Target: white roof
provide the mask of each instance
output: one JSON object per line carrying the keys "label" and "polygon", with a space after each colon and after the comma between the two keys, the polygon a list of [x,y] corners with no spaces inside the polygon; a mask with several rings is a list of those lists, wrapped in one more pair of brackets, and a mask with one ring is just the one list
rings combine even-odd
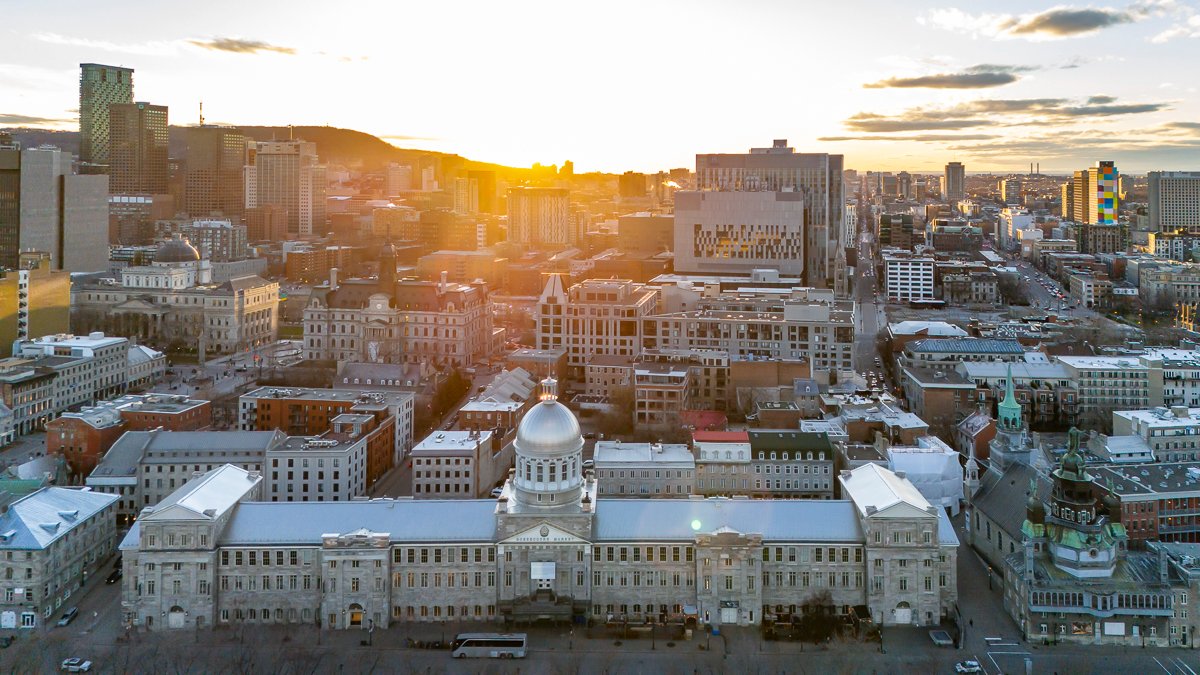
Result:
{"label": "white roof", "polygon": [[46,487],[13,502],[0,518],[0,550],[7,549],[29,550],[46,548],[59,538],[67,534],[72,528],[113,504],[119,499],[118,495],[97,492],[84,488]]}
{"label": "white roof", "polygon": [[412,450],[413,455],[427,452],[453,450],[473,450],[480,445],[489,442],[492,434],[490,430],[479,431],[463,430],[450,430],[446,431],[435,431],[418,443]]}
{"label": "white roof", "polygon": [[695,467],[695,460],[689,447],[685,444],[624,443],[614,441],[598,441],[595,446],[593,458],[597,467],[610,466],[615,468],[632,464],[645,464]]}
{"label": "white roof", "polygon": [[889,324],[889,330],[896,335],[914,335],[922,331],[929,336],[957,336],[966,337],[969,333],[960,327],[943,321],[928,321],[911,320]]}
{"label": "white roof", "polygon": [[1005,378],[1010,367],[1014,380],[1035,380],[1058,379],[1067,380],[1071,379],[1071,375],[1061,363],[1040,362],[1032,363],[1027,360],[1023,362],[987,362],[965,361],[958,365],[959,372],[969,379],[984,379]]}
{"label": "white roof", "polygon": [[932,506],[929,502],[909,480],[899,477],[893,472],[874,463],[869,463],[844,473],[838,478],[843,488],[843,494],[850,497],[862,516],[867,516],[869,507],[874,507],[872,513],[885,510],[898,504],[907,504],[920,510],[927,511]]}
{"label": "white roof", "polygon": [[[170,507],[178,507],[191,512],[196,516],[214,520],[242,499],[262,481],[262,477],[230,464],[225,464],[189,481],[151,509],[150,513],[143,515],[143,519],[153,519],[172,510]],[[165,516],[173,518],[178,516]]]}
{"label": "white roof", "polygon": [[1151,409],[1114,411],[1114,415],[1130,420],[1139,428],[1145,427],[1156,428],[1169,428],[1193,426],[1200,426],[1200,408],[1187,408],[1187,415],[1182,417],[1178,416],[1170,409],[1162,407]]}
{"label": "white roof", "polygon": [[1147,370],[1148,366],[1140,362],[1137,355],[1129,356],[1056,356],[1057,361],[1068,366],[1080,369],[1136,370]]}

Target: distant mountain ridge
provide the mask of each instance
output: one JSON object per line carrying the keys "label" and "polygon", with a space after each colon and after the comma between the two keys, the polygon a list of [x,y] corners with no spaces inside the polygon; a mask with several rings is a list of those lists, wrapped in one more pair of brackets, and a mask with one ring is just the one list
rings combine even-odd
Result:
{"label": "distant mountain ridge", "polygon": [[[360,165],[367,170],[379,169],[390,162],[413,163],[421,160],[436,161],[442,171],[459,168],[496,171],[500,175],[517,175],[530,170],[474,161],[455,154],[397,147],[373,135],[355,130],[324,126],[238,126],[247,137],[258,141],[298,139],[316,143],[318,155],[323,163],[334,164]],[[16,127],[0,130],[9,132],[25,148],[48,144],[78,155],[80,142],[79,132]],[[172,158],[186,160],[186,127],[172,125],[169,129],[169,153]]]}

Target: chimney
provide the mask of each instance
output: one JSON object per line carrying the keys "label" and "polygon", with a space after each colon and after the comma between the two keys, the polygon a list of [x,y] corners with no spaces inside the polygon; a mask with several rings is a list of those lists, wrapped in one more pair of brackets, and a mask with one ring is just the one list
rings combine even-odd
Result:
{"label": "chimney", "polygon": [[439,292],[445,292],[448,285],[448,272],[444,270],[440,274],[439,289],[438,287]]}
{"label": "chimney", "polygon": [[338,284],[339,268],[335,267],[332,267],[329,272],[329,286],[331,291],[338,290]]}

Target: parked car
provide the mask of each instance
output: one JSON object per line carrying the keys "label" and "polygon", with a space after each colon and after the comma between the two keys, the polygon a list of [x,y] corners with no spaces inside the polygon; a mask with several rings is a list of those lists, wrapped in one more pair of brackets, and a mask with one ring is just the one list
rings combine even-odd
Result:
{"label": "parked car", "polygon": [[955,673],[979,673],[984,672],[978,661],[972,660],[966,660],[956,664],[955,669]]}
{"label": "parked car", "polygon": [[78,614],[78,607],[72,607],[65,612],[58,621],[56,625],[59,627],[64,627],[70,624],[75,619]]}
{"label": "parked car", "polygon": [[68,658],[63,661],[61,665],[61,670],[69,672],[89,672],[93,664],[90,661],[79,658]]}
{"label": "parked car", "polygon": [[105,583],[109,585],[117,583],[123,576],[123,572],[119,567],[110,573],[106,579]]}
{"label": "parked car", "polygon": [[490,494],[494,498],[500,497],[503,493],[503,489],[498,487],[492,489]]}
{"label": "parked car", "polygon": [[589,469],[594,468],[595,464],[594,459],[588,459],[583,461],[582,465],[584,469]]}

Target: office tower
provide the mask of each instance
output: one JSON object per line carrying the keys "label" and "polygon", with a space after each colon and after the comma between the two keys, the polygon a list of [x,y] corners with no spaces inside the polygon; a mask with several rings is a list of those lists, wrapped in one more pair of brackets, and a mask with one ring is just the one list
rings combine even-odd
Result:
{"label": "office tower", "polygon": [[324,235],[326,228],[326,188],[325,167],[318,163],[315,142],[291,141],[248,142],[246,158],[247,166],[245,183],[247,208],[271,205],[287,210],[289,235]]}
{"label": "office tower", "polygon": [[1001,197],[1003,204],[1012,205],[1020,204],[1021,200],[1022,187],[1022,180],[1014,178],[1001,180],[1000,187]]}
{"label": "office tower", "polygon": [[109,189],[112,194],[166,194],[168,178],[168,107],[142,102],[114,104],[109,106]]}
{"label": "office tower", "polygon": [[1190,234],[1200,234],[1200,171],[1172,171],[1170,172],[1149,172],[1148,177],[1148,208],[1149,224],[1152,230],[1158,232],[1171,232],[1184,231]]}
{"label": "office tower", "polygon": [[913,194],[913,180],[911,174],[907,172],[901,172],[896,175],[897,185],[897,196],[904,199],[911,199]]}
{"label": "office tower", "polygon": [[14,270],[6,269],[0,270],[0,358],[11,356],[13,341],[69,332],[70,298],[71,281],[69,271],[52,269],[49,253],[35,251],[20,254],[18,267]]}
{"label": "office tower", "polygon": [[464,177],[454,178],[453,208],[454,213],[461,215],[473,215],[479,213],[479,187],[476,180]]}
{"label": "office tower", "polygon": [[881,194],[890,197],[895,197],[899,195],[899,182],[898,177],[890,173],[884,173],[881,178]]}
{"label": "office tower", "polygon": [[81,64],[79,113],[80,117],[80,153],[79,158],[85,173],[106,173],[109,160],[110,130],[109,107],[114,104],[133,103],[133,69],[89,63]]}
{"label": "office tower", "polygon": [[439,185],[436,179],[436,174],[435,167],[431,166],[426,166],[421,171],[421,190],[427,192],[435,191],[439,189]]}
{"label": "office tower", "polygon": [[764,191],[754,192],[682,191],[675,194],[675,221],[674,236],[675,270],[681,273],[724,275],[748,275],[758,268],[777,269],[782,276],[801,276],[805,270],[805,200],[801,192]]}
{"label": "office tower", "polygon": [[108,176],[70,174],[72,158],[69,153],[50,147],[23,150],[14,144],[0,146],[0,267],[17,269],[21,251],[41,251],[49,254],[52,269],[64,269],[74,272],[94,272],[108,269]]}
{"label": "office tower", "polygon": [[534,248],[562,249],[580,244],[581,238],[576,228],[571,227],[572,220],[569,211],[569,190],[562,188],[536,187],[517,187],[508,189],[508,241]]}
{"label": "office tower", "polygon": [[186,130],[187,152],[187,163],[184,187],[183,209],[190,217],[204,217],[219,216],[235,219],[242,217],[245,210],[243,176],[243,153],[246,141],[241,131],[235,128],[206,125],[195,127],[190,127]]}
{"label": "office tower", "polygon": [[278,242],[286,240],[288,233],[288,215],[286,209],[272,205],[267,205],[245,209],[245,216],[247,231],[247,240],[251,242],[270,241]]}
{"label": "office tower", "polygon": [[1081,223],[1105,225],[1117,223],[1118,198],[1116,194],[1119,174],[1113,161],[1099,161],[1091,168],[1075,172],[1073,181],[1074,201],[1074,220]]}
{"label": "office tower", "polygon": [[1061,188],[1061,203],[1060,214],[1063,220],[1072,221],[1076,221],[1075,198],[1075,182],[1073,177],[1064,183]]}
{"label": "office tower", "polygon": [[488,214],[497,214],[497,196],[496,175],[495,171],[481,170],[470,170],[467,175],[470,179],[476,182],[478,195],[478,212]]}
{"label": "office tower", "polygon": [[646,196],[646,175],[642,173],[627,171],[618,178],[618,193],[621,198],[641,198]]}
{"label": "office tower", "polygon": [[746,154],[697,154],[696,185],[699,191],[770,192],[797,192],[802,196],[803,222],[792,224],[803,227],[804,241],[802,248],[806,257],[802,263],[807,283],[816,287],[829,287],[837,251],[842,243],[838,241],[844,217],[843,176],[843,156],[823,153],[798,153],[787,145],[786,139],[776,139],[771,148],[753,148]]}
{"label": "office tower", "polygon": [[412,166],[394,163],[390,163],[386,168],[384,192],[384,197],[390,197],[395,196],[412,189],[412,182],[413,170]]}
{"label": "office tower", "polygon": [[945,166],[942,187],[942,193],[943,201],[954,203],[965,198],[965,166],[959,162],[950,162]]}

